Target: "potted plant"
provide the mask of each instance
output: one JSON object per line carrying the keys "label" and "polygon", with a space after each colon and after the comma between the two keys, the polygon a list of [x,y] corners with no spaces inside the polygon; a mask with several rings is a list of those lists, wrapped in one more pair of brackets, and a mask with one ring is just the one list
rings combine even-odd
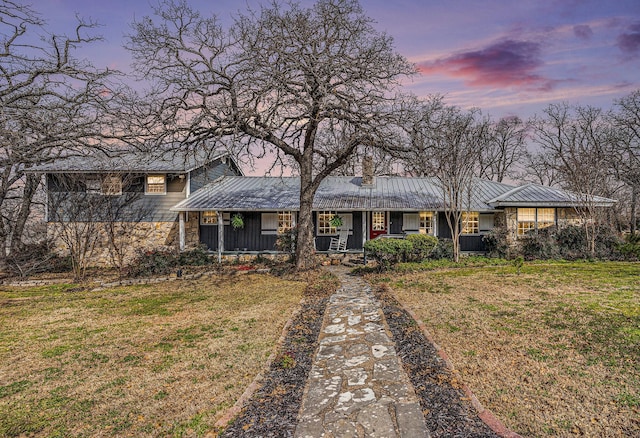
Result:
{"label": "potted plant", "polygon": [[338,229],[343,225],[343,221],[342,217],[338,216],[339,215],[335,215],[329,220],[331,227]]}
{"label": "potted plant", "polygon": [[244,227],[244,220],[242,215],[238,213],[234,214],[231,218],[231,226],[232,226],[234,230],[240,229]]}

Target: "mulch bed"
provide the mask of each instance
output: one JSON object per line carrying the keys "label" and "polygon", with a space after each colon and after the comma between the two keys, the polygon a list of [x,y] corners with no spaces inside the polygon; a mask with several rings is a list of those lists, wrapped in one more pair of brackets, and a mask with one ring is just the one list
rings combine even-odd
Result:
{"label": "mulch bed", "polygon": [[[260,387],[230,426],[222,433],[221,437],[292,437],[297,423],[297,416],[307,378],[311,368],[324,313],[331,291],[308,293],[300,310],[292,322],[281,349],[273,362]],[[479,417],[445,363],[438,355],[434,347],[424,336],[416,323],[401,307],[392,295],[384,290],[377,290],[376,297],[380,300],[385,317],[394,337],[396,349],[413,384],[425,415],[426,424],[432,438],[445,437],[465,438],[470,437],[498,437]]]}
{"label": "mulch bed", "polygon": [[264,379],[261,386],[253,395],[240,414],[220,437],[292,437],[297,423],[297,416],[301,403],[306,380],[311,368],[325,310],[329,296],[333,293],[334,289],[323,291],[307,290],[300,312],[295,316],[287,333],[283,344]]}
{"label": "mulch bed", "polygon": [[478,416],[477,412],[465,395],[460,383],[447,367],[445,361],[439,357],[435,348],[426,338],[414,320],[388,291],[379,287],[375,292],[376,297],[380,301],[386,320],[393,335],[397,352],[417,394],[432,438],[445,437],[499,437]]}

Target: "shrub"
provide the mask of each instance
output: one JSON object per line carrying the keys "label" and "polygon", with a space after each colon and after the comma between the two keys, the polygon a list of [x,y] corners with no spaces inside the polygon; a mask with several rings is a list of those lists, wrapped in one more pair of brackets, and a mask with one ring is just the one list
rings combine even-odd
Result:
{"label": "shrub", "polygon": [[413,250],[413,246],[411,242],[405,239],[392,239],[376,239],[367,241],[364,246],[366,253],[378,262],[378,271],[388,270],[392,266],[398,263],[406,261],[411,255]]}
{"label": "shrub", "polygon": [[186,251],[180,253],[178,257],[178,265],[183,266],[201,266],[211,264],[212,260],[207,251],[204,247],[198,247],[193,249]]}
{"label": "shrub", "polygon": [[573,260],[587,257],[588,247],[585,231],[583,227],[577,226],[568,226],[557,229],[556,237],[556,241],[560,255],[564,258],[569,260]]}
{"label": "shrub", "polygon": [[437,245],[433,249],[430,254],[430,258],[433,259],[438,260],[442,259],[453,260],[454,256],[453,251],[453,242],[451,239],[439,238]]}
{"label": "shrub", "polygon": [[406,240],[412,244],[412,250],[408,261],[414,261],[419,262],[424,260],[428,258],[433,250],[438,244],[438,239],[434,236],[423,234],[411,234],[406,236]]}
{"label": "shrub", "polygon": [[485,245],[487,252],[490,257],[501,258],[506,258],[509,256],[510,248],[507,238],[508,234],[506,227],[496,227],[488,233],[484,235],[482,239]]}
{"label": "shrub", "polygon": [[191,250],[178,253],[174,250],[167,249],[143,250],[138,250],[136,256],[126,270],[126,275],[135,277],[138,276],[165,275],[170,273],[182,266],[201,266],[214,263],[204,248],[200,247]]}
{"label": "shrub", "polygon": [[538,231],[538,233],[525,236],[521,241],[521,247],[522,255],[525,260],[550,259],[557,258],[559,254],[557,242],[555,236],[555,227],[550,227]]}
{"label": "shrub", "polygon": [[624,243],[619,244],[618,247],[619,252],[627,259],[634,260],[640,259],[640,232],[635,234],[630,234],[625,237]]}
{"label": "shrub", "polygon": [[6,257],[4,261],[5,269],[9,274],[21,277],[27,277],[34,274],[47,272],[50,273],[67,272],[71,270],[71,261],[70,257],[61,257],[53,253],[50,243],[45,240],[40,242],[23,244],[19,250]]}
{"label": "shrub", "polygon": [[295,262],[296,243],[297,235],[297,226],[287,230],[283,233],[279,234],[276,240],[275,246],[277,250],[288,254],[291,262]]}

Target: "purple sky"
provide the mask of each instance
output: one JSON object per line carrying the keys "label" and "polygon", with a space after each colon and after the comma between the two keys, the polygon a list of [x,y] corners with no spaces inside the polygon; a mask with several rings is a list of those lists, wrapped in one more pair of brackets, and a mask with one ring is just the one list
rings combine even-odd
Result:
{"label": "purple sky", "polygon": [[[360,0],[368,15],[377,21],[377,28],[385,31],[394,37],[398,51],[418,66],[421,74],[408,81],[407,86],[416,94],[423,96],[437,93],[444,94],[448,103],[466,107],[477,107],[497,118],[507,115],[519,115],[524,118],[540,112],[548,104],[561,101],[607,108],[617,99],[640,87],[640,0],[518,0]],[[106,40],[83,53],[97,66],[108,66],[127,71],[129,67],[129,55],[122,47],[123,37],[133,19],[150,14],[150,6],[158,0],[38,0],[32,2],[34,8],[43,14],[53,29],[62,30],[71,28],[76,13],[85,18],[91,18],[102,24],[100,31]],[[256,0],[191,0],[191,4],[205,14],[214,13],[224,20],[248,5],[255,8],[263,2]],[[310,5],[313,1],[305,0],[301,4]]]}

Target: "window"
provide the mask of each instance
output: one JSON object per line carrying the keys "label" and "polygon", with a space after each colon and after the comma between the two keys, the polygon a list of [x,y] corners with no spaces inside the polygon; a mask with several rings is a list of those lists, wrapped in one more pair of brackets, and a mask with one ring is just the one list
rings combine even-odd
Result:
{"label": "window", "polygon": [[518,208],[517,213],[517,223],[518,221],[517,230],[517,235],[524,235],[530,232],[535,229],[536,215],[536,208]]}
{"label": "window", "polygon": [[372,212],[372,223],[371,230],[374,231],[385,231],[386,229],[386,212],[382,212],[376,211],[378,212]]}
{"label": "window", "polygon": [[479,234],[479,212],[462,212],[462,234]]}
{"label": "window", "polygon": [[555,225],[556,219],[555,208],[517,208],[517,234],[520,236],[525,235],[539,229],[541,229]]}
{"label": "window", "polygon": [[108,175],[103,178],[101,186],[101,193],[105,195],[122,195],[122,177],[119,175]]}
{"label": "window", "polygon": [[201,224],[206,225],[217,225],[218,223],[218,216],[216,211],[203,211],[201,214]]}
{"label": "window", "polygon": [[419,234],[433,234],[433,212],[419,212]]}
{"label": "window", "polygon": [[154,175],[147,175],[146,179],[145,194],[160,195],[166,194],[166,179],[165,175],[159,174]]}
{"label": "window", "polygon": [[293,228],[294,220],[293,222],[294,214],[290,211],[281,211],[277,213],[278,217],[278,225],[277,230],[278,234],[284,233]]}
{"label": "window", "polygon": [[330,235],[337,234],[337,228],[331,225],[331,220],[336,213],[329,211],[322,211],[318,212],[317,219],[317,235]]}
{"label": "window", "polygon": [[537,211],[537,228],[540,229],[553,226],[555,225],[555,208],[538,208]]}

